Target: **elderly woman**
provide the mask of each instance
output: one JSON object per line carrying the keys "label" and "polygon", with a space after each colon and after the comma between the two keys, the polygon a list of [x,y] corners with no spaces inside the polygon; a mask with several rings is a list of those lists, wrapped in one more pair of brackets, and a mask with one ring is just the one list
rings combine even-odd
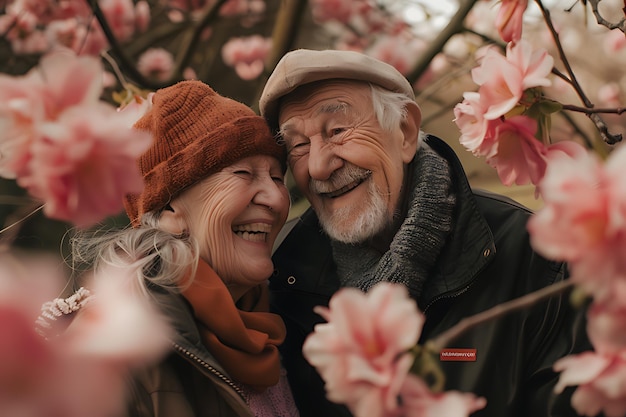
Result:
{"label": "elderly woman", "polygon": [[126,196],[125,206],[133,227],[94,238],[79,239],[75,242],[76,256],[90,260],[94,265],[139,266],[142,274],[140,286],[170,321],[175,331],[172,351],[160,364],[134,375],[129,404],[129,416],[193,417],[199,416],[298,416],[290,391],[282,370],[278,348],[285,336],[285,327],[280,317],[268,312],[267,278],[273,273],[272,246],[288,215],[289,197],[284,181],[285,157],[283,148],[277,145],[264,121],[245,105],[219,95],[207,85],[197,81],[186,81],[155,92],[151,109],[135,124],[135,128],[151,131],[155,144],[137,161],[146,183],[142,194]]}

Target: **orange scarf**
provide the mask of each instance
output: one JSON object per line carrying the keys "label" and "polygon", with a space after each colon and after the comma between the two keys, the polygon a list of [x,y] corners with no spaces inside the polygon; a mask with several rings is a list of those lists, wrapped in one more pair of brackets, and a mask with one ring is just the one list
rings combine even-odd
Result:
{"label": "orange scarf", "polygon": [[285,325],[280,316],[269,312],[269,295],[267,285],[263,284],[253,288],[244,295],[239,303],[245,311],[237,308],[230,293],[221,279],[207,263],[200,260],[194,281],[182,294],[192,306],[203,341],[209,351],[234,380],[262,390],[278,383],[280,374],[280,360],[278,347],[284,340],[286,333]]}

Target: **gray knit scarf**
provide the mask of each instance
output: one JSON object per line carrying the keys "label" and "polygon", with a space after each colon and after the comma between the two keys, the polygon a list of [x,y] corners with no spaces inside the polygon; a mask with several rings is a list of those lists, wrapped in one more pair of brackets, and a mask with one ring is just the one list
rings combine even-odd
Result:
{"label": "gray knit scarf", "polygon": [[426,143],[422,143],[409,169],[409,189],[407,215],[391,243],[389,250],[383,254],[373,248],[363,244],[351,245],[333,241],[332,246],[340,280],[342,286],[356,287],[366,291],[376,284],[383,281],[406,284],[413,299],[419,299],[423,287],[452,227],[452,212],[456,201],[451,189],[450,169],[447,161],[431,149]]}

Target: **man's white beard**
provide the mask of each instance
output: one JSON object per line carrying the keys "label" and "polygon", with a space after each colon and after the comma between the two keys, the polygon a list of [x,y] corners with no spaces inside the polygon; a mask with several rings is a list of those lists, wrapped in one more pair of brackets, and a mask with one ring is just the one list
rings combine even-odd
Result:
{"label": "man's white beard", "polygon": [[341,208],[331,213],[323,211],[317,213],[321,225],[330,238],[348,244],[354,244],[363,242],[381,232],[388,224],[390,220],[387,204],[382,195],[378,190],[374,182],[370,180],[368,187],[368,197],[365,203],[365,207],[362,205]]}

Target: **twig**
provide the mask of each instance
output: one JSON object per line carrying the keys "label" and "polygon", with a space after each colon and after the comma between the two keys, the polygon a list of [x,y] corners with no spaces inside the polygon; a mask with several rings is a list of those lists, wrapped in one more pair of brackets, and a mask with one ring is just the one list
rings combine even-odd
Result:
{"label": "twig", "polygon": [[[593,103],[587,97],[577,79],[564,51],[557,32],[552,22],[549,11],[544,6],[541,0],[535,0],[535,2],[538,6],[551,33],[558,51],[559,57],[565,68],[570,78],[561,77],[570,83],[585,106],[590,109],[594,107]],[[614,144],[619,142],[623,139],[621,135],[614,135],[609,132],[606,124],[597,113],[589,113],[588,116],[594,123],[599,131],[602,138],[607,144]]]}
{"label": "twig", "polygon": [[573,111],[584,113],[588,115],[595,113],[618,114],[626,113],[626,107],[608,108],[590,108],[582,107],[574,105],[563,104],[562,107],[563,109]]}
{"label": "twig", "polygon": [[120,66],[124,71],[127,74],[138,83],[150,89],[156,90],[157,89],[165,86],[167,84],[152,82],[142,75],[137,69],[135,65],[131,60],[124,52],[108,24],[107,20],[99,6],[98,1],[86,0],[87,4],[89,5],[100,25],[108,41],[114,56],[115,56]]}
{"label": "twig", "polygon": [[[590,4],[594,15],[596,19],[597,23],[608,28],[612,30],[615,29],[621,30],[626,36],[626,18],[622,18],[618,23],[612,23],[608,21],[602,17],[599,11],[599,7],[598,6],[601,0],[587,0]],[[625,8],[626,10],[626,3]]]}
{"label": "twig", "polygon": [[406,78],[412,83],[419,79],[426,70],[435,56],[442,51],[444,46],[452,36],[463,31],[464,29],[464,20],[475,4],[479,0],[464,0],[460,5],[455,15],[450,20],[448,24],[430,44],[428,48],[421,54],[419,60],[411,72]]}
{"label": "twig", "polygon": [[453,327],[445,331],[427,342],[430,348],[437,352],[449,345],[451,341],[455,339],[468,330],[478,325],[517,310],[525,309],[538,302],[544,299],[561,293],[567,290],[575,284],[571,280],[567,279],[512,300],[495,306],[485,311],[463,319]]}

